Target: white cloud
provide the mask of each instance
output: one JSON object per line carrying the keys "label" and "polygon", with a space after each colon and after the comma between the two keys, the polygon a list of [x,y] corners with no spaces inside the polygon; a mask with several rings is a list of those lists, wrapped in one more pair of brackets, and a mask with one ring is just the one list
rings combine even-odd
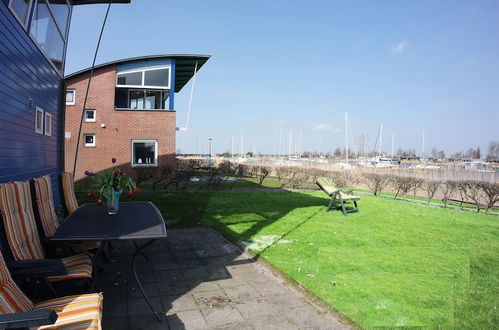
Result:
{"label": "white cloud", "polygon": [[313,129],[313,131],[319,131],[330,130],[333,128],[330,125],[322,123],[323,124],[320,124],[316,125]]}
{"label": "white cloud", "polygon": [[408,49],[411,45],[410,41],[406,40],[404,40],[396,44],[392,44],[391,47],[391,53],[394,54],[401,54],[407,51]]}

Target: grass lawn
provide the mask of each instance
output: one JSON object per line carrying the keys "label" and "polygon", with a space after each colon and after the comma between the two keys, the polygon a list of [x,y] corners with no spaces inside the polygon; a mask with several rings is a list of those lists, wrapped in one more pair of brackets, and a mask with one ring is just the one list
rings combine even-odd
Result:
{"label": "grass lawn", "polygon": [[319,192],[301,193],[250,192],[153,193],[146,192],[135,196],[154,202],[175,227],[202,224],[210,225],[234,240],[245,242],[251,249],[283,272],[352,320],[365,328],[378,327],[413,326],[493,329],[498,327],[497,303],[499,296],[499,218],[475,213],[430,207],[394,200],[363,195],[359,204],[361,212],[343,216],[340,211],[326,213],[328,197]]}

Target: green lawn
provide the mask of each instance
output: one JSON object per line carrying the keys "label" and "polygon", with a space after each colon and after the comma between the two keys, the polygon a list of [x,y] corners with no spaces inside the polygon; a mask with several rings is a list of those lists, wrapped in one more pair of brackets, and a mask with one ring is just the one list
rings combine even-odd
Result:
{"label": "green lawn", "polygon": [[321,193],[229,192],[183,193],[143,193],[136,197],[154,201],[174,226],[205,224],[213,226],[231,239],[245,242],[257,253],[283,272],[364,328],[406,326],[443,327],[493,329],[498,327],[497,302],[499,295],[499,218],[494,216],[423,206],[400,201],[363,195],[359,204],[361,212],[343,216],[341,212],[326,212],[327,196]]}

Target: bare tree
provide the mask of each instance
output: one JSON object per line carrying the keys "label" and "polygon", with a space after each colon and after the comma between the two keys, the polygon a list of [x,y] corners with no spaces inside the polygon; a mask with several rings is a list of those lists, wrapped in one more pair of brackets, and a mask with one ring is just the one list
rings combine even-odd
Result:
{"label": "bare tree", "polygon": [[425,181],[421,178],[414,178],[413,176],[412,181],[413,181],[412,185],[413,195],[415,196],[417,195],[417,191],[422,187]]}
{"label": "bare tree", "polygon": [[427,181],[425,185],[425,189],[427,194],[428,199],[428,203],[430,203],[431,199],[433,199],[434,196],[441,184],[441,182],[439,181],[429,180],[431,181]]}
{"label": "bare tree", "polygon": [[264,166],[259,166],[258,171],[259,184],[262,185],[265,179],[269,174],[270,172],[268,168]]}
{"label": "bare tree", "polygon": [[391,175],[392,176],[386,176],[388,177],[391,184],[394,188],[396,190],[396,194],[394,195],[395,200],[400,193],[402,196],[407,195],[407,194],[413,186],[414,185],[414,181],[412,177],[407,177]]}
{"label": "bare tree", "polygon": [[486,156],[487,161],[499,161],[499,141],[491,141],[489,144],[487,151],[487,158]]}
{"label": "bare tree", "polygon": [[481,182],[479,181],[472,180],[468,180],[463,183],[466,188],[464,192],[466,196],[468,199],[473,201],[476,207],[477,211],[477,213],[480,213],[481,207],[481,203],[480,203],[483,199]]}
{"label": "bare tree", "polygon": [[137,186],[148,180],[149,180],[154,177],[156,169],[155,167],[137,167],[134,172],[135,172],[134,180]]}
{"label": "bare tree", "polygon": [[389,181],[387,175],[380,174],[376,173],[365,173],[364,177],[366,185],[372,190],[374,195],[378,197],[378,193],[382,191],[387,185]]}
{"label": "bare tree", "polygon": [[152,182],[152,186],[153,192],[156,188],[156,186],[164,181],[167,181],[165,185],[165,189],[172,183],[173,183],[175,168],[173,166],[169,165],[160,165],[158,169],[155,174],[154,179]]}
{"label": "bare tree", "polygon": [[481,188],[482,190],[487,203],[486,213],[488,213],[489,209],[493,207],[498,201],[499,203],[499,184],[494,182],[481,182]]}
{"label": "bare tree", "polygon": [[448,203],[454,194],[458,187],[457,182],[448,180],[442,185],[443,187],[442,191],[443,199],[442,199],[445,208],[447,207]]}

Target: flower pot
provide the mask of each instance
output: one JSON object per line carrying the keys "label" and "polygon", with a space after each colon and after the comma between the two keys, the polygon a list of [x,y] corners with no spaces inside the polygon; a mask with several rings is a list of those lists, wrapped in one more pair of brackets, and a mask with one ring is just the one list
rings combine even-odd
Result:
{"label": "flower pot", "polygon": [[114,215],[118,213],[119,211],[119,203],[120,197],[123,191],[121,190],[117,190],[119,191],[113,191],[110,197],[111,198],[107,198],[107,206],[108,214],[110,215]]}

